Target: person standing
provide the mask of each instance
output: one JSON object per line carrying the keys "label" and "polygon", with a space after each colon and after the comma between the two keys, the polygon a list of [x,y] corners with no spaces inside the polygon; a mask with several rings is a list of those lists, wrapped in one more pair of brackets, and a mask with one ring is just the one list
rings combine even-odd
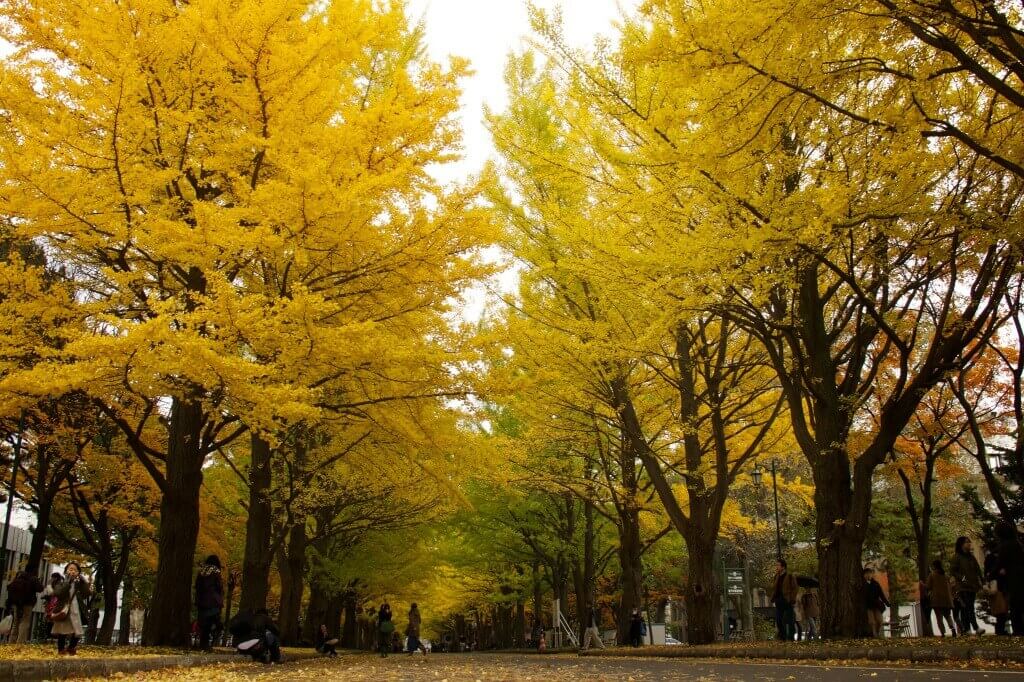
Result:
{"label": "person standing", "polygon": [[999,542],[997,551],[998,555],[997,574],[996,579],[999,592],[1003,594],[1007,603],[1008,618],[1012,625],[1013,635],[1019,637],[1024,636],[1024,551],[1019,540],[1016,528],[1006,523],[1002,523],[997,526],[996,531]]}
{"label": "person standing", "polygon": [[386,658],[388,652],[392,647],[392,635],[396,634],[392,615],[392,611],[389,603],[384,602],[378,611],[377,618],[378,647],[380,651],[381,657]]}
{"label": "person standing", "polygon": [[869,632],[871,637],[878,638],[882,636],[883,616],[885,610],[891,606],[881,586],[874,578],[874,569],[870,567],[864,567],[863,574],[865,583],[864,588],[864,603],[868,619]]}
{"label": "person standing", "polygon": [[803,624],[805,617],[803,611],[803,602],[802,604],[803,591],[799,590],[794,606],[794,622],[796,630],[796,640],[801,642],[804,638],[804,633]]}
{"label": "person standing", "polygon": [[932,565],[932,569],[925,583],[926,590],[930,600],[931,609],[934,613],[940,636],[945,637],[945,627],[944,620],[949,626],[951,636],[955,637],[957,633],[952,614],[953,606],[953,597],[949,579],[943,567],[941,560],[935,560]]}
{"label": "person standing", "polygon": [[601,638],[600,628],[601,618],[600,607],[595,604],[588,610],[587,617],[587,626],[585,630],[581,650],[582,651],[588,650],[592,641],[596,644],[597,648],[604,649],[604,644]]}
{"label": "person standing", "polygon": [[784,641],[792,641],[796,632],[794,607],[799,589],[795,576],[788,572],[787,562],[780,558],[777,562],[772,601],[776,609],[776,621],[779,640]]}
{"label": "person standing", "polygon": [[978,634],[983,634],[984,630],[978,625],[975,609],[975,604],[977,593],[982,588],[983,576],[982,569],[972,552],[973,548],[972,542],[967,536],[962,536],[957,539],[955,546],[955,553],[950,572],[956,581],[960,616],[959,620],[960,634],[965,635],[970,634],[971,628]]}
{"label": "person standing", "polygon": [[214,633],[222,629],[221,617],[224,595],[221,565],[218,555],[209,555],[197,574],[195,582],[195,598],[199,631],[199,648],[204,651],[212,651],[212,642],[215,637]]}
{"label": "person standing", "polygon": [[420,632],[422,619],[416,603],[412,603],[408,615],[408,623],[406,631],[407,640],[407,652],[411,655],[418,649],[422,650],[423,655],[427,656],[427,650],[420,640]]}
{"label": "person standing", "polygon": [[805,591],[801,600],[804,620],[804,628],[806,639],[814,639],[818,638],[818,621],[820,617],[820,607],[817,596],[816,589],[812,587]]}
{"label": "person standing", "polygon": [[53,594],[57,599],[56,608],[51,617],[54,623],[51,633],[57,637],[58,655],[76,655],[78,643],[84,632],[83,623],[83,615],[87,613],[88,599],[91,593],[91,587],[82,574],[78,562],[70,562],[65,569],[65,579],[54,587]]}
{"label": "person standing", "polygon": [[38,595],[44,588],[38,577],[32,575],[25,571],[20,571],[7,586],[7,594],[6,607],[12,614],[12,624],[9,639],[10,643],[28,643],[30,639],[30,631],[32,611],[38,599]]}

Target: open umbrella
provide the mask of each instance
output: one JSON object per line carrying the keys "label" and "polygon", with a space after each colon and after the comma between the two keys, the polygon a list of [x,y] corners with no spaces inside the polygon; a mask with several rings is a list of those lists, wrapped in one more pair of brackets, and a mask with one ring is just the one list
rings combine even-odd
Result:
{"label": "open umbrella", "polygon": [[815,588],[819,587],[819,582],[817,578],[806,576],[797,576],[796,580],[799,587],[808,588]]}

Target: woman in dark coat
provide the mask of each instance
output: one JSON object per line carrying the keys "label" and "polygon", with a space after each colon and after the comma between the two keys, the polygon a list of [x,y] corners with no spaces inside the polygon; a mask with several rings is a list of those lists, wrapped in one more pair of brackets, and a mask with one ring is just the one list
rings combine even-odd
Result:
{"label": "woman in dark coat", "polygon": [[221,628],[221,613],[223,606],[224,594],[220,559],[215,555],[210,555],[200,569],[195,581],[195,598],[199,631],[199,649],[206,651],[212,650],[212,640],[215,632],[219,632]]}
{"label": "woman in dark coat", "polygon": [[957,633],[952,614],[953,606],[953,597],[949,578],[946,574],[941,561],[936,559],[932,565],[932,569],[925,584],[930,599],[932,611],[936,614],[936,620],[941,637],[945,635],[944,621],[949,625],[951,635],[955,637]]}
{"label": "woman in dark coat", "polygon": [[984,630],[978,625],[975,608],[976,597],[982,586],[983,578],[982,568],[973,554],[971,540],[965,536],[961,536],[956,540],[954,557],[951,567],[951,573],[956,580],[957,590],[956,600],[958,604],[960,635],[968,635],[972,628],[979,634],[983,634]]}

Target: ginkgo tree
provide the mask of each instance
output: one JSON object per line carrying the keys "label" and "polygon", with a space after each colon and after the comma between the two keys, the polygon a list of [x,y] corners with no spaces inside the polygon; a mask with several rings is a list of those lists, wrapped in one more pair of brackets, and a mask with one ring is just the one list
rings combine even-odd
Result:
{"label": "ginkgo tree", "polygon": [[[150,644],[182,644],[189,640],[190,578],[199,523],[199,491],[207,458],[251,430],[273,444],[289,424],[318,421],[324,413],[363,419],[388,402],[457,392],[443,366],[455,356],[443,315],[452,296],[480,272],[468,257],[482,242],[487,222],[471,206],[473,188],[440,189],[426,167],[453,159],[460,132],[454,119],[462,61],[445,68],[425,60],[400,2],[384,4],[361,0],[314,3],[293,0],[169,3],[161,1],[81,3],[5,1],[2,33],[14,52],[4,60],[0,98],[5,124],[0,140],[0,210],[18,238],[41,243],[67,271],[79,320],[59,352],[0,378],[4,412],[11,413],[43,397],[83,390],[117,426],[162,492],[158,571],[143,640]],[[398,410],[388,428],[416,432],[415,420]],[[167,427],[155,438],[151,423]]]}

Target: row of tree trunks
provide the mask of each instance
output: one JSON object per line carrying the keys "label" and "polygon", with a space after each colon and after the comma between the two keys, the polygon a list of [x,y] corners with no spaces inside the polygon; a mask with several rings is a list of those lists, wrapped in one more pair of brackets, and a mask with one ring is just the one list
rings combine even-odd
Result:
{"label": "row of tree trunks", "polygon": [[307,542],[306,527],[305,523],[297,523],[290,529],[287,545],[282,547],[278,554],[278,567],[280,578],[281,591],[279,621],[282,643],[287,646],[293,646],[300,643],[299,619],[305,584],[305,557]]}

